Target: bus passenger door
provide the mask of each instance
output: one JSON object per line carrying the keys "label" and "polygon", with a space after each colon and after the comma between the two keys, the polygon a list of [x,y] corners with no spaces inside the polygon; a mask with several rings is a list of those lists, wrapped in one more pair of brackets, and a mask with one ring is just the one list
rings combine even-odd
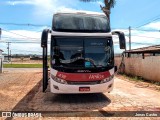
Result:
{"label": "bus passenger door", "polygon": [[44,93],[47,88],[48,84],[48,64],[47,60],[48,62],[47,55],[47,49],[48,35],[49,30],[48,29],[44,29],[42,33],[41,40],[41,46],[43,49],[43,91]]}

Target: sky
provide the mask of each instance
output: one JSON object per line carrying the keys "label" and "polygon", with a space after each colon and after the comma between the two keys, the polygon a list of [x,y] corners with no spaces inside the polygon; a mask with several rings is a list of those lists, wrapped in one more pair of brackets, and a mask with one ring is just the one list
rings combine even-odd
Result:
{"label": "sky", "polygon": [[[55,13],[58,11],[74,11],[79,10],[88,11],[101,12],[100,5],[104,6],[103,0],[98,0],[94,2],[89,2],[85,3],[78,0],[0,0],[0,28],[2,28],[2,33],[0,41],[0,49],[7,53],[7,42],[11,42],[10,47],[12,54],[42,54],[42,49],[40,46],[40,42],[41,34],[42,30],[46,28],[50,28],[53,15]],[[131,33],[132,49],[148,46],[160,44],[160,10],[159,6],[160,4],[160,0],[116,0],[116,5],[111,11],[111,26],[112,30],[120,30],[124,32],[126,36],[127,46],[128,50],[128,33],[129,35],[128,27],[131,26]],[[119,48],[118,39],[114,36],[115,47],[115,53],[123,52]],[[11,24],[8,23],[15,23]]]}

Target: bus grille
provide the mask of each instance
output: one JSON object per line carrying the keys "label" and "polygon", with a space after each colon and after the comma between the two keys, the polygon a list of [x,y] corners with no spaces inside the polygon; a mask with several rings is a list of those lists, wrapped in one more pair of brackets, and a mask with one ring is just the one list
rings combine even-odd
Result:
{"label": "bus grille", "polygon": [[67,81],[68,84],[73,85],[89,85],[100,84],[100,80],[96,81],[81,81],[83,82],[75,81]]}

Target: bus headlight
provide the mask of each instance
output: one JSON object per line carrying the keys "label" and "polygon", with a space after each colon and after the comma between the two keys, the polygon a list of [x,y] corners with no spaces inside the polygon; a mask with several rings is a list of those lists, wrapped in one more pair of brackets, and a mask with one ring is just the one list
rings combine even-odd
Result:
{"label": "bus headlight", "polygon": [[100,84],[108,82],[114,78],[114,75],[111,75],[111,76],[101,81]]}
{"label": "bus headlight", "polygon": [[55,81],[62,84],[67,84],[67,81],[66,81],[54,76],[55,75],[51,75],[51,78]]}

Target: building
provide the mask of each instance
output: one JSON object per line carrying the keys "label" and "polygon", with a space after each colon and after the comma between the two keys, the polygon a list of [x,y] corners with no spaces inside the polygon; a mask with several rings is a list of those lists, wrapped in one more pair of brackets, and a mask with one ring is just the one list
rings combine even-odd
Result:
{"label": "building", "polygon": [[144,47],[136,49],[129,50],[125,51],[127,57],[138,57],[142,56],[143,59],[145,59],[145,57],[150,56],[160,56],[160,45],[156,45],[154,46]]}
{"label": "building", "polygon": [[3,50],[0,49],[0,73],[2,73],[3,69],[3,58],[2,54]]}
{"label": "building", "polygon": [[116,65],[119,66],[121,65],[122,72],[128,75],[136,76],[142,78],[142,79],[156,82],[160,82],[160,45],[156,45],[154,46],[144,47],[136,49],[129,50],[125,51],[126,57],[123,57],[123,59],[120,57],[116,57],[115,60]]}

